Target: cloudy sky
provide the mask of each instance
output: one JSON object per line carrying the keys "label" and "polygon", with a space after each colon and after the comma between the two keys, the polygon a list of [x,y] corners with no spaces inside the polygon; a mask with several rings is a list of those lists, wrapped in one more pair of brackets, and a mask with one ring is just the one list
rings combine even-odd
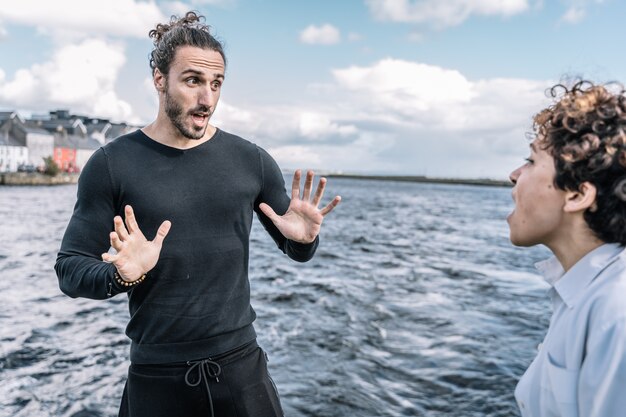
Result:
{"label": "cloudy sky", "polygon": [[502,179],[527,156],[526,132],[530,131],[532,115],[549,102],[545,92],[553,83],[582,76],[599,82],[626,81],[626,56],[621,42],[626,5],[618,0],[188,0],[177,1],[135,0],[0,0],[0,110],[17,110],[26,117],[60,107],[81,114],[143,124],[150,122],[156,113],[156,94],[151,82],[148,57],[152,45],[146,33],[158,22],[191,9],[201,12],[225,46],[228,60],[227,75],[213,124],[259,144],[270,152],[284,169],[309,168],[356,173],[401,174],[472,178],[485,177]]}

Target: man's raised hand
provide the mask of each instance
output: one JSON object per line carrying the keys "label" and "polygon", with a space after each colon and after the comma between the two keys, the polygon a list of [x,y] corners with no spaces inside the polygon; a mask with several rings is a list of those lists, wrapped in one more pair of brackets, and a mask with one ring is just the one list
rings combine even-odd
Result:
{"label": "man's raised hand", "polygon": [[320,210],[318,207],[323,196],[327,180],[325,178],[321,178],[312,199],[311,194],[314,175],[314,171],[308,171],[306,177],[302,197],[300,197],[300,189],[301,171],[297,170],[294,174],[292,186],[292,192],[290,204],[285,214],[281,216],[276,214],[272,208],[265,203],[261,203],[259,207],[263,213],[267,216],[287,239],[302,243],[308,243],[313,242],[319,233],[324,217],[329,213],[338,205],[341,200],[341,196],[335,196],[331,202]]}
{"label": "man's raised hand", "polygon": [[138,279],[144,274],[153,269],[158,261],[163,242],[171,227],[171,222],[165,220],[160,226],[153,241],[148,241],[139,228],[138,224],[131,206],[128,204],[125,208],[125,223],[120,216],[115,216],[114,221],[114,231],[110,233],[110,243],[117,253],[113,254],[108,253],[102,254],[102,258],[105,262],[109,262],[114,264],[121,278],[126,281],[133,281]]}

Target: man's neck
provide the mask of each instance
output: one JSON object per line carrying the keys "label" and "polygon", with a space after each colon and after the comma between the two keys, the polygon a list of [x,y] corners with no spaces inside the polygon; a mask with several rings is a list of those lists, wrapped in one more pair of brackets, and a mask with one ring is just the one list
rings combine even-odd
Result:
{"label": "man's neck", "polygon": [[152,139],[164,145],[179,149],[189,149],[200,145],[208,141],[214,136],[217,130],[215,126],[208,124],[207,128],[203,137],[199,139],[190,139],[182,135],[182,134],[167,118],[157,117],[157,119],[140,130]]}

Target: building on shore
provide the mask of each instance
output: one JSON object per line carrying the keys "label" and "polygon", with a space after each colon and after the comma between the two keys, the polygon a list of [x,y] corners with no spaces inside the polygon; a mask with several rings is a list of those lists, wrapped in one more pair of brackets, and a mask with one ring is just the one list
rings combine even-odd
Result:
{"label": "building on shore", "polygon": [[26,151],[22,151],[21,154],[26,152],[27,156],[26,164],[23,160],[16,160],[15,156],[8,162],[8,166],[12,167],[29,166],[36,168],[43,166],[44,161],[43,158],[52,156],[54,145],[54,138],[49,132],[31,125],[26,121],[16,112],[2,112],[0,115],[0,131],[7,141],[26,148]]}
{"label": "building on shore", "polygon": [[9,134],[10,124],[5,122],[9,119],[19,117],[18,113],[10,112],[0,112],[0,172],[13,172],[17,171],[18,167],[28,164],[28,148],[15,138],[13,135]]}
{"label": "building on shore", "polygon": [[15,111],[0,112],[0,172],[14,172],[20,170],[44,170],[44,159],[51,157],[63,172],[79,172],[91,156],[97,149],[115,138],[138,129],[138,127],[122,123],[115,123],[107,119],[70,114],[69,110],[55,110],[46,115],[34,116],[30,119],[26,120]]}

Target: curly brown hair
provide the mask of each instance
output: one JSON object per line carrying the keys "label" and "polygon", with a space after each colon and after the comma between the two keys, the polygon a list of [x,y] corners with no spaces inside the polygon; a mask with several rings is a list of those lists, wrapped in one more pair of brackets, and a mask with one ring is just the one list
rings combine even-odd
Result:
{"label": "curly brown hair", "polygon": [[168,24],[158,23],[155,29],[149,30],[149,37],[153,39],[154,48],[150,55],[149,65],[153,73],[157,67],[162,74],[167,75],[176,52],[177,48],[183,46],[193,46],[205,49],[213,50],[220,53],[226,65],[226,58],[224,52],[222,43],[217,40],[210,32],[210,26],[203,23],[205,17],[193,11],[189,11],[182,17],[172,16]]}
{"label": "curly brown hair", "polygon": [[588,182],[596,186],[597,194],[595,204],[584,213],[584,218],[595,235],[604,242],[626,245],[626,99],[624,87],[620,84],[614,83],[603,85],[596,85],[588,81],[578,81],[570,88],[560,83],[550,88],[550,94],[557,102],[534,116],[534,129],[538,144],[552,155],[555,161],[556,175],[553,183],[562,190],[578,191],[583,182]]}

